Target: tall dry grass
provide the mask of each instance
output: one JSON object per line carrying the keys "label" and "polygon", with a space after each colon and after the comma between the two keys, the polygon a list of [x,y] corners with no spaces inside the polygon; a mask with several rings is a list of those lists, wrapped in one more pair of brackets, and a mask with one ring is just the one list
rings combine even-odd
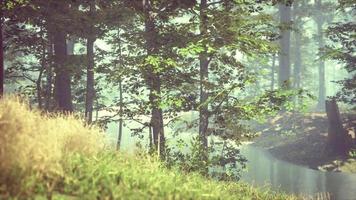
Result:
{"label": "tall dry grass", "polygon": [[30,110],[27,103],[15,97],[8,97],[0,101],[0,190],[11,191],[24,181],[29,177],[36,173],[38,178],[60,177],[63,172],[63,162],[68,155],[76,153],[86,155],[96,154],[103,150],[106,144],[103,133],[98,128],[85,126],[85,124],[74,116],[57,115],[51,116],[43,114],[36,110]]}

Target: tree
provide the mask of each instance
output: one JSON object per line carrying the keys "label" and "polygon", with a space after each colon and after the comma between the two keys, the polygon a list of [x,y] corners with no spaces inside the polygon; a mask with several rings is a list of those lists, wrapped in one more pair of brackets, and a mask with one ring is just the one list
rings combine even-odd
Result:
{"label": "tree", "polygon": [[[208,47],[206,43],[208,41],[204,41],[203,46],[203,51],[199,54],[200,70],[200,95],[199,118],[199,134],[202,146],[205,152],[207,152],[207,148],[208,144],[207,139],[207,131],[209,122],[208,101],[207,103],[208,97],[208,92],[207,88],[209,76],[209,65],[210,61],[206,51]],[[207,11],[208,7],[207,0],[201,0],[200,5],[200,28],[199,28],[201,36],[205,38],[208,30],[208,22]],[[204,158],[207,159],[206,153]]]}
{"label": "tree", "polygon": [[[95,93],[94,84],[94,64],[95,66],[94,59],[94,44],[95,40],[94,29],[92,25],[91,28],[88,38],[87,36],[87,57],[88,61],[87,68],[87,78],[86,93],[85,114],[86,119],[88,123],[92,123],[93,105]],[[91,0],[89,7],[90,12],[89,16],[94,17],[95,13],[95,1]]]}
{"label": "tree", "polygon": [[279,77],[278,75],[279,86],[289,88],[290,86],[290,54],[290,37],[291,15],[291,7],[292,3],[290,2],[282,2],[284,3],[279,3],[280,23],[281,23],[280,42],[279,64]]}
{"label": "tree", "polygon": [[337,82],[343,87],[336,95],[337,99],[352,106],[355,105],[356,101],[355,95],[356,93],[356,59],[354,54],[355,50],[355,42],[354,35],[356,28],[356,24],[352,20],[353,13],[355,9],[354,1],[350,0],[346,0],[344,1],[340,0],[338,3],[337,10],[344,15],[344,19],[338,21],[329,26],[326,32],[326,34],[331,42],[324,50],[324,56],[330,59],[335,60],[339,63],[342,64],[348,73],[348,77]]}
{"label": "tree", "polygon": [[[320,110],[325,110],[326,91],[325,78],[325,63],[323,59],[319,59],[318,67],[319,81],[318,106],[316,107]],[[317,38],[319,49],[323,49],[325,45],[324,42],[323,26],[325,22],[324,19],[325,16],[321,13],[323,10],[322,0],[315,0],[316,8],[318,10],[317,15],[315,18],[316,19],[317,27]]]}
{"label": "tree", "polygon": [[4,93],[4,69],[4,59],[3,42],[3,6],[4,5],[0,4],[1,8],[0,6],[0,99],[3,95]]}

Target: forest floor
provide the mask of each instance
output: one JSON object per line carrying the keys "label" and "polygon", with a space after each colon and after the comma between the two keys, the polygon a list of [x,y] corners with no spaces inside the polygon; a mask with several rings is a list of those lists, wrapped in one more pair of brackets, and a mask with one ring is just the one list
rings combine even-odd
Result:
{"label": "forest floor", "polygon": [[[317,113],[297,114],[285,113],[287,114],[277,116],[268,120],[268,122],[255,128],[261,135],[254,140],[254,145],[265,148],[274,156],[279,159],[300,165],[306,166],[315,169],[326,171],[334,171],[356,173],[356,157],[348,156],[341,156],[330,153],[327,148],[328,121],[325,113]],[[342,114],[344,129],[345,127],[354,139],[355,137],[355,131],[352,127],[352,124],[356,124],[356,114]]]}

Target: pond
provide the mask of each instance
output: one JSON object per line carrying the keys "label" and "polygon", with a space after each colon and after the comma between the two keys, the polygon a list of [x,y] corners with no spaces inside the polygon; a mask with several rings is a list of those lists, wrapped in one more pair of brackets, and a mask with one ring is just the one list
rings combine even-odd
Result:
{"label": "pond", "polygon": [[264,186],[269,185],[273,190],[284,191],[288,193],[308,195],[314,195],[317,193],[331,193],[332,199],[343,200],[356,200],[356,174],[332,172],[324,172],[282,161],[275,158],[265,150],[251,145],[246,145],[241,148],[242,154],[246,156],[248,160],[247,167],[247,171],[244,172],[242,176],[242,180],[251,184],[258,186]]}

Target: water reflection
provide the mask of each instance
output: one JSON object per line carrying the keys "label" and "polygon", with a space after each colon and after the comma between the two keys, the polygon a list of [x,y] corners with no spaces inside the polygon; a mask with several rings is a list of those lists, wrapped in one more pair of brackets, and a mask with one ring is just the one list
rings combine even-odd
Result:
{"label": "water reflection", "polygon": [[249,160],[247,166],[247,171],[243,173],[242,180],[258,186],[264,186],[268,184],[274,189],[296,194],[313,195],[322,192],[328,192],[332,195],[333,199],[342,200],[356,200],[356,174],[329,172],[323,172],[296,165],[276,159],[264,150],[250,145],[242,147],[241,151],[247,158]]}

